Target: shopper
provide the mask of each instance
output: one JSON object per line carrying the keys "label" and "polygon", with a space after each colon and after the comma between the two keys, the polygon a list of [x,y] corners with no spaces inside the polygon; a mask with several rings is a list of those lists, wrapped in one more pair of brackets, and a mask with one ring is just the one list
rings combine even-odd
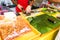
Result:
{"label": "shopper", "polygon": [[16,11],[17,13],[21,12],[26,9],[26,8],[28,5],[28,0],[12,0],[13,3],[16,4]]}

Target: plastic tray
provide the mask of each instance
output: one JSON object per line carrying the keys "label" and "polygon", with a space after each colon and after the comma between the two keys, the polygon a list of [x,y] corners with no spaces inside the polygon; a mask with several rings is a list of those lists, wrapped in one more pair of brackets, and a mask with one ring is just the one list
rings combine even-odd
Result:
{"label": "plastic tray", "polygon": [[56,28],[49,32],[45,34],[40,35],[37,37],[32,40],[55,40],[55,38],[58,32],[59,28],[58,26],[57,28]]}

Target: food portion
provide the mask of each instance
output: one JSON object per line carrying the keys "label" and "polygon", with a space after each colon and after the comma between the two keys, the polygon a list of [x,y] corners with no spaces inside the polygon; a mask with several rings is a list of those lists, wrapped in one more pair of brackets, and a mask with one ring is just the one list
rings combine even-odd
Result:
{"label": "food portion", "polygon": [[0,33],[3,40],[12,40],[17,37],[21,35],[25,34],[31,31],[32,29],[31,30],[30,25],[25,21],[27,20],[25,20],[21,17],[17,17],[17,20],[13,22],[6,22],[0,23],[0,32],[2,33]]}
{"label": "food portion", "polygon": [[14,28],[13,29],[12,24],[1,24],[0,27],[0,31],[3,39],[7,37],[9,33],[10,34],[13,32]]}
{"label": "food portion", "polygon": [[4,18],[4,16],[2,15],[0,15],[0,20],[3,20]]}
{"label": "food portion", "polygon": [[42,8],[42,10],[40,10],[44,13],[49,14],[56,14],[54,13],[58,12],[58,10],[53,8],[54,7],[49,7],[51,8]]}
{"label": "food portion", "polygon": [[60,20],[59,20],[56,18],[52,16],[46,15],[48,14],[44,14],[42,15],[41,15],[33,17],[28,17],[27,19],[33,27],[34,27],[40,32],[43,34],[48,32],[53,29],[59,26],[60,24]]}

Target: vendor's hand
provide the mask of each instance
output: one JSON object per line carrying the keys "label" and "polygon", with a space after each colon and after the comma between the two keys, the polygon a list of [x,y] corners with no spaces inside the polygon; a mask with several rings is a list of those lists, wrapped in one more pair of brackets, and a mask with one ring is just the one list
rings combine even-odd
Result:
{"label": "vendor's hand", "polygon": [[24,8],[20,5],[18,4],[17,6],[24,14],[25,12]]}
{"label": "vendor's hand", "polygon": [[25,13],[31,13],[31,6],[27,5],[29,6],[27,6],[25,11],[27,12]]}
{"label": "vendor's hand", "polygon": [[23,10],[23,7],[22,6],[18,4],[17,7],[21,10]]}

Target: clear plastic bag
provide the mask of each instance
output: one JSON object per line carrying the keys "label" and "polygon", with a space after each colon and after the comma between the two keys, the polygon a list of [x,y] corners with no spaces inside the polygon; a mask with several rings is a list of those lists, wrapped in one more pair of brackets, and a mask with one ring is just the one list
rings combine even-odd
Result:
{"label": "clear plastic bag", "polygon": [[25,19],[19,18],[15,21],[13,22],[4,22],[1,24],[0,25],[0,31],[2,35],[2,38],[5,40],[14,40],[14,38],[15,38],[28,32],[32,30],[30,29],[29,25],[23,20]]}

